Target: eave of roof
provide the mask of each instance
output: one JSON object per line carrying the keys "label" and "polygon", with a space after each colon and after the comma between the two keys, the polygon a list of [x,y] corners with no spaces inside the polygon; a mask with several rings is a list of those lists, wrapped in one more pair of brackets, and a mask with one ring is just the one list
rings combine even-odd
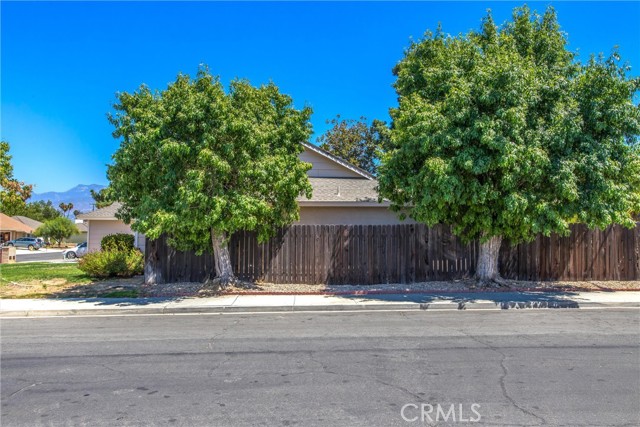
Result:
{"label": "eave of roof", "polygon": [[373,201],[308,201],[303,200],[298,201],[299,207],[354,207],[373,208],[382,207],[387,208],[391,205],[389,201],[384,200],[381,202]]}

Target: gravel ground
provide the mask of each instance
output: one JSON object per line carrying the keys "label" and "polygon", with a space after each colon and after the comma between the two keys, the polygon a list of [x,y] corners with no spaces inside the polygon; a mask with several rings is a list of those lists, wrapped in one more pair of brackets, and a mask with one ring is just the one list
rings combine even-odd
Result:
{"label": "gravel ground", "polygon": [[251,286],[239,287],[230,287],[222,291],[216,290],[202,283],[175,283],[155,285],[141,285],[140,290],[140,296],[210,296],[224,294],[342,294],[438,292],[493,291],[497,292],[504,291],[605,291],[640,290],[640,281],[556,282],[506,281],[506,286],[491,288],[477,288],[473,280],[461,280],[457,281],[444,281],[424,282],[408,284],[350,285],[323,285],[257,283]]}

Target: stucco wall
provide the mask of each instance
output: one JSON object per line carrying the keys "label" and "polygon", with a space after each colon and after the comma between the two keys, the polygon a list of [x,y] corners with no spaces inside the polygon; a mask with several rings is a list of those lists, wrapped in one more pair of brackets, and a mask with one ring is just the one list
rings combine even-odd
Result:
{"label": "stucco wall", "polygon": [[[100,244],[103,237],[109,234],[124,233],[134,235],[135,233],[130,226],[119,220],[95,220],[89,221],[88,246],[89,251],[96,251],[100,250]],[[138,235],[138,243],[137,247],[144,251],[145,240],[143,235]]]}
{"label": "stucco wall", "polygon": [[396,214],[385,207],[382,206],[378,207],[300,207],[300,221],[295,224],[308,225],[312,224],[321,225],[378,225],[411,224],[416,222],[408,218],[401,222]]}
{"label": "stucco wall", "polygon": [[307,172],[308,176],[313,177],[351,178],[363,178],[361,175],[323,156],[308,149],[307,149],[298,157],[305,162],[312,163],[312,169]]}

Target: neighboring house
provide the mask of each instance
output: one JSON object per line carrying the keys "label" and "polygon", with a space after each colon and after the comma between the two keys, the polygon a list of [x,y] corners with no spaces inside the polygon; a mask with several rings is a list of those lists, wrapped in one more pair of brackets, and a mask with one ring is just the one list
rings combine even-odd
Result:
{"label": "neighboring house", "polygon": [[[407,223],[415,223],[411,220],[400,221],[396,213],[389,210],[389,202],[378,203],[377,181],[373,175],[311,144],[303,143],[305,150],[300,155],[301,160],[312,164],[312,168],[307,172],[313,189],[312,198],[299,197],[300,219],[296,224],[341,225],[387,225]],[[130,227],[116,218],[115,214],[121,205],[115,202],[111,206],[78,216],[77,218],[85,221],[89,227],[88,240],[89,251],[99,250],[101,238],[108,234],[119,233],[129,233],[135,236],[136,245],[144,251],[144,236],[133,232]]]}
{"label": "neighboring house", "polygon": [[83,220],[87,226],[88,230],[87,236],[88,248],[88,252],[100,250],[101,241],[104,236],[111,234],[122,233],[134,235],[134,245],[144,251],[145,245],[144,235],[134,232],[129,225],[116,218],[115,214],[121,206],[117,201],[110,206],[87,213],[81,214],[76,217],[79,220]]}
{"label": "neighboring house", "polygon": [[69,238],[65,240],[70,243],[82,243],[87,242],[88,234],[88,226],[82,222],[76,222],[75,224],[79,231],[80,232],[69,237]]}
{"label": "neighboring house", "polygon": [[0,241],[3,243],[21,237],[32,236],[34,229],[20,221],[17,220],[2,213],[0,213]]}
{"label": "neighboring house", "polygon": [[373,175],[342,159],[333,155],[318,147],[304,142],[305,151],[299,156],[301,160],[312,164],[312,169],[308,171],[309,179],[313,189],[312,198],[299,197],[298,201],[300,208],[300,220],[295,224],[340,225],[388,225],[414,222],[410,220],[400,221],[397,214],[389,209],[390,202],[386,201],[378,204],[377,181]]}
{"label": "neighboring house", "polygon": [[29,218],[30,217],[16,215],[16,216],[11,217],[14,219],[19,221],[33,229],[34,231],[44,224],[43,223],[39,221]]}

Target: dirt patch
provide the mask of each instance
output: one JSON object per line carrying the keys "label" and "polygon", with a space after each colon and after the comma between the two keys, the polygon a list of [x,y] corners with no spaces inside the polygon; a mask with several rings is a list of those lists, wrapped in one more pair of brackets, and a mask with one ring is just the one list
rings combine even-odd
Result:
{"label": "dirt patch", "polygon": [[633,290],[640,291],[640,281],[568,282],[505,281],[505,286],[488,288],[478,287],[474,280],[456,280],[454,281],[438,281],[407,284],[352,285],[310,285],[288,284],[257,283],[255,289],[241,289],[235,288],[227,289],[226,293],[250,294],[257,293],[326,293],[331,294],[354,293],[385,293],[446,292],[462,292],[485,291],[497,292],[514,291],[571,291],[575,292],[598,291],[622,291]]}
{"label": "dirt patch", "polygon": [[80,298],[95,297],[205,297],[234,294],[364,294],[439,292],[466,292],[483,291],[494,292],[517,291],[574,292],[600,291],[602,292],[640,290],[640,281],[546,282],[516,281],[506,281],[506,286],[491,288],[478,288],[473,280],[423,282],[408,284],[351,285],[320,285],[259,283],[221,290],[204,283],[192,282],[145,285],[143,275],[131,278],[121,279],[110,279],[84,284],[69,284],[63,279],[42,280],[19,283],[10,282],[0,288],[0,298],[63,298],[76,297]]}
{"label": "dirt patch", "polygon": [[397,293],[440,292],[465,292],[484,291],[495,292],[518,291],[575,292],[598,291],[624,291],[633,290],[640,291],[640,281],[573,282],[549,282],[507,281],[505,286],[493,288],[479,288],[473,280],[459,280],[457,281],[444,281],[424,282],[408,284],[350,285],[325,285],[256,283],[252,286],[232,287],[222,290],[213,288],[204,283],[173,283],[153,285],[144,285],[140,287],[140,296],[158,297],[165,296],[199,297],[235,294],[339,294]]}
{"label": "dirt patch", "polygon": [[0,298],[65,298],[76,297],[80,298],[93,297],[125,296],[132,297],[140,296],[138,291],[144,282],[143,275],[131,278],[111,279],[83,284],[71,284],[64,279],[36,280],[21,282],[11,282],[4,284],[0,289]]}

